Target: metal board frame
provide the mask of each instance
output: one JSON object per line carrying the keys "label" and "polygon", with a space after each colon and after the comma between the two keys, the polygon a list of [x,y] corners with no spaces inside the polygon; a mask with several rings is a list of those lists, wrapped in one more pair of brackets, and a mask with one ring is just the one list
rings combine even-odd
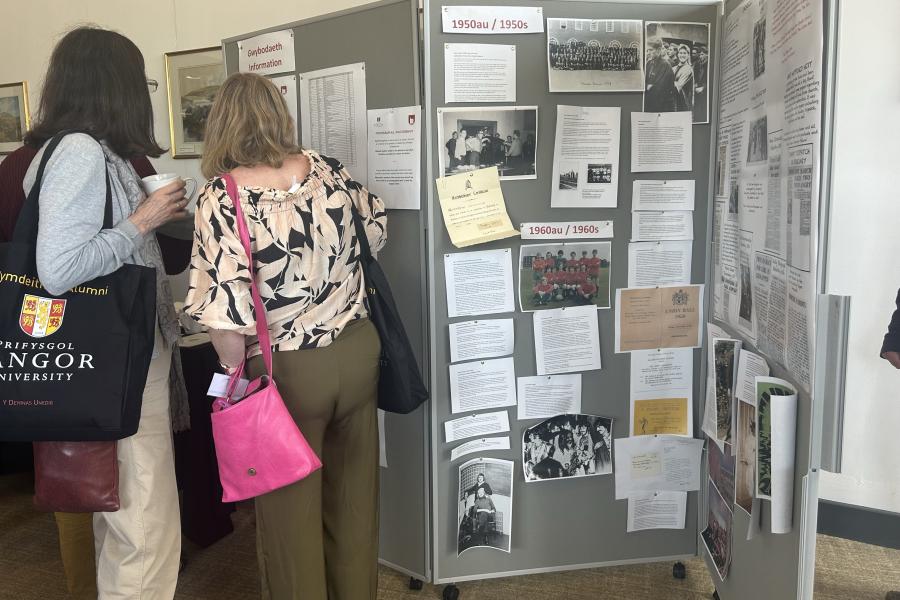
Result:
{"label": "metal board frame", "polygon": [[[222,41],[227,74],[238,70],[237,42],[262,33],[291,29],[295,32],[295,74],[349,63],[366,62],[367,109],[421,105],[421,77],[418,2],[414,0],[383,0],[377,2],[228,38]],[[418,579],[427,580],[431,577],[428,555],[430,528],[428,442],[429,408],[427,403],[409,415],[386,414],[385,422],[388,468],[380,470],[380,529],[391,534],[380,536],[380,562]],[[425,229],[427,205],[423,202],[422,210],[388,210],[388,244],[379,256],[379,261],[389,276],[396,301],[420,365],[427,370],[426,351],[429,341],[426,313]]]}
{"label": "metal board frame", "polygon": [[[568,94],[547,92],[546,57],[546,34],[489,36],[441,33],[440,8],[447,5],[517,5],[511,0],[426,0],[424,4],[426,147],[426,181],[431,182],[437,175],[436,108],[444,106],[443,43],[483,43],[516,44],[519,66],[533,66],[518,77],[517,105],[538,105],[537,180],[502,182],[509,212],[514,223],[569,219],[613,219],[619,232],[613,243],[611,288],[626,287],[631,187],[633,179],[695,179],[697,183],[692,280],[705,281],[709,201],[708,181],[713,135],[712,124],[694,125],[694,173],[630,174],[630,112],[643,110],[641,93]],[[451,445],[443,443],[442,423],[451,417],[447,367],[449,360],[443,254],[460,251],[451,245],[442,222],[434,187],[429,185],[429,306],[432,337],[430,352],[433,399],[431,429],[434,581],[441,583],[641,562],[673,560],[697,555],[698,493],[689,494],[686,529],[625,534],[626,502],[614,500],[613,476],[526,485],[521,472],[521,436],[524,425],[512,420],[512,449],[497,456],[516,460],[513,538],[511,554],[477,549],[456,557],[456,504],[451,499],[456,493],[457,463],[449,461]],[[623,107],[618,209],[549,209],[550,175],[557,104]],[[612,18],[710,23],[711,41],[718,39],[718,2],[624,2],[559,0],[539,2],[545,17]],[[613,353],[613,309],[600,314],[602,372],[583,373],[583,412],[615,417],[614,435],[621,438],[628,433],[628,357]],[[535,373],[530,315],[516,311],[516,369],[519,376]],[[514,247],[514,262],[518,260],[519,240],[505,240],[479,246],[476,250]],[[700,384],[701,351],[695,353],[695,386]],[[718,63],[712,55],[710,78],[714,81]],[[700,411],[695,408],[695,430],[699,430]],[[548,516],[548,507],[563,508]]]}

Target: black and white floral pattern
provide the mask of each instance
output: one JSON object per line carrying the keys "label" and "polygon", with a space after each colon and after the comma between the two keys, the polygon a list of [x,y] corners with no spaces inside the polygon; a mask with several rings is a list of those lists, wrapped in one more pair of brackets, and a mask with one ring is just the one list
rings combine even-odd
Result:
{"label": "black and white floral pattern", "polygon": [[[354,181],[339,161],[308,150],[302,150],[310,163],[310,174],[294,194],[271,188],[239,187],[243,211],[248,222],[258,287],[265,306],[273,350],[278,351],[324,347],[331,343],[349,322],[367,315],[364,303],[365,294],[359,260],[359,245],[352,219],[351,202],[356,206],[365,223],[368,240],[374,253],[386,243],[386,214],[382,200]],[[232,330],[255,336],[255,318],[250,289],[248,260],[237,232],[234,203],[226,192],[224,179],[217,177],[207,183],[198,201],[188,292],[185,309],[190,316],[210,328]],[[253,344],[247,356],[259,354],[258,344]]]}

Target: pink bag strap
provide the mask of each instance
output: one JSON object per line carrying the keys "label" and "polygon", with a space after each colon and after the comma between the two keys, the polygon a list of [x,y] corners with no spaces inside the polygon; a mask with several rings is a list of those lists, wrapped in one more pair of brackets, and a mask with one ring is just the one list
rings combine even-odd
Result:
{"label": "pink bag strap", "polygon": [[[265,309],[256,283],[253,256],[250,243],[250,238],[236,183],[230,173],[226,173],[221,176],[226,184],[226,190],[235,207],[237,227],[242,244],[248,258],[251,292],[255,311],[257,335],[268,376],[272,379],[272,350]],[[241,365],[237,375],[234,379],[238,379],[243,371],[246,360]]]}

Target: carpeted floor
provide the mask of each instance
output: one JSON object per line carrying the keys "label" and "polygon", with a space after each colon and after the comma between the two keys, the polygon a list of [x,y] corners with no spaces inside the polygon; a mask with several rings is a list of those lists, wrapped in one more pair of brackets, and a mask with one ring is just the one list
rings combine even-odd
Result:
{"label": "carpeted floor", "polygon": [[[687,579],[673,579],[671,562],[460,583],[461,598],[465,600],[578,600],[582,599],[637,600],[643,599],[698,600],[710,598],[714,587],[701,558],[686,562]],[[6,478],[0,481],[0,600],[54,600],[67,598],[57,546],[56,531],[52,516],[32,511],[27,483]],[[205,551],[186,545],[187,566],[179,579],[177,600],[242,600],[258,598],[252,511],[242,509],[234,515],[235,533]],[[881,600],[888,589],[900,589],[900,552],[820,535],[818,540],[815,600]],[[441,598],[441,586],[425,585],[422,591],[408,590],[409,577],[385,568],[380,568],[378,600],[427,600]]]}

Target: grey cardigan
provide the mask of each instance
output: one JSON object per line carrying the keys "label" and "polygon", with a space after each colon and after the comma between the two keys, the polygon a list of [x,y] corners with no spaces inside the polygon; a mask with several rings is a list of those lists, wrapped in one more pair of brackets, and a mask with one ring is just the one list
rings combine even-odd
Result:
{"label": "grey cardigan", "polygon": [[[42,284],[52,295],[59,295],[91,279],[114,272],[126,263],[156,267],[167,293],[157,293],[157,312],[163,334],[173,351],[177,330],[165,324],[174,318],[174,309],[154,233],[144,237],[128,218],[143,197],[133,167],[87,134],[70,134],[62,139],[47,164],[42,180],[39,206],[40,214],[36,244],[36,267]],[[189,411],[178,352],[173,352],[173,366],[170,375],[170,397],[173,428],[177,431],[187,428]],[[113,228],[103,229],[106,195],[106,174],[108,164],[111,184]],[[37,170],[44,152],[43,147],[34,158],[23,181],[23,188],[27,196],[35,182]],[[153,244],[152,252],[144,245]],[[123,182],[123,176],[134,180]],[[153,356],[163,349],[156,348]]]}

